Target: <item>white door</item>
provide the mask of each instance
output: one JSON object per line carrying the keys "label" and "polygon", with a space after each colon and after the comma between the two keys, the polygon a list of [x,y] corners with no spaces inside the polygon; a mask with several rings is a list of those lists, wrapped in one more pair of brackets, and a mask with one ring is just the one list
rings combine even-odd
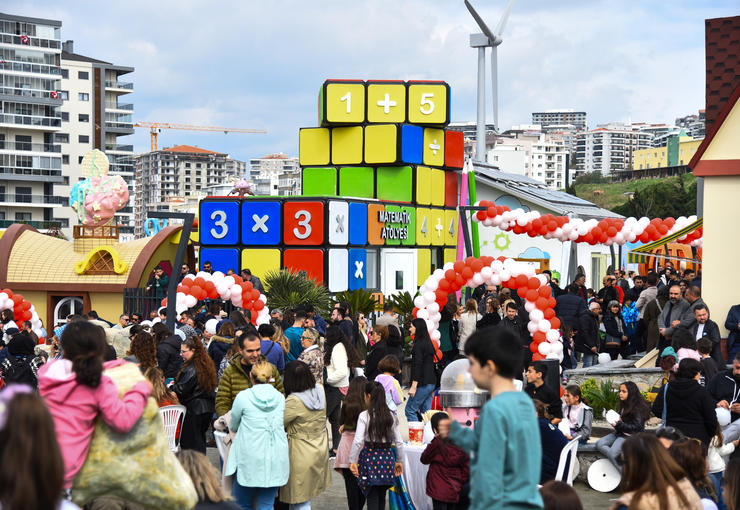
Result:
{"label": "white door", "polygon": [[400,249],[383,249],[381,252],[381,290],[384,295],[391,295],[406,291],[415,294],[417,290],[416,282],[417,278],[416,269],[416,250]]}
{"label": "white door", "polygon": [[83,300],[79,297],[67,297],[60,300],[55,307],[53,317],[52,327],[56,327],[57,324],[66,323],[67,316],[74,314],[83,314]]}

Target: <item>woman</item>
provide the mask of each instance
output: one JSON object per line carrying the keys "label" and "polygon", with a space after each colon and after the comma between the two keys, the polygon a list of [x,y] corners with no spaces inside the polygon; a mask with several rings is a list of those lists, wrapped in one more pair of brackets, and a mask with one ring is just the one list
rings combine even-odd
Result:
{"label": "woman", "polygon": [[717,508],[717,495],[713,483],[707,473],[707,458],[706,451],[699,442],[686,438],[675,442],[669,447],[668,452],[673,459],[683,470],[702,501],[705,508]]}
{"label": "woman", "polygon": [[691,358],[685,358],[679,363],[675,379],[668,382],[657,394],[652,407],[653,414],[658,417],[664,417],[664,425],[671,426],[680,430],[685,436],[698,439],[708,448],[711,440],[717,429],[717,419],[715,411],[715,400],[707,390],[699,384],[698,380],[701,375],[701,362]]}
{"label": "woman", "polygon": [[310,500],[322,493],[331,485],[331,475],[328,465],[328,444],[326,430],[326,420],[324,391],[316,382],[309,368],[306,364],[296,360],[287,364],[284,378],[286,395],[284,417],[284,424],[287,434],[290,465],[290,474],[287,484],[280,488],[279,500],[297,509],[310,508]]}
{"label": "woman", "polygon": [[215,396],[214,391],[218,385],[215,367],[204,346],[200,339],[192,336],[181,343],[181,355],[184,361],[184,366],[179,371],[171,388],[187,411],[184,417],[180,444],[182,449],[193,449],[205,454],[206,450],[205,434],[210,424],[211,418],[215,410]]}
{"label": "woman", "polygon": [[475,332],[477,323],[482,317],[477,310],[477,302],[473,299],[468,299],[466,302],[464,311],[458,320],[459,334],[460,335],[458,347],[460,354],[464,355],[464,346],[465,342],[470,335]]}
{"label": "woman", "polygon": [[290,340],[285,336],[284,331],[281,325],[280,321],[272,321],[272,324],[275,329],[275,332],[271,339],[274,342],[280,345],[283,350],[285,356],[290,352]]}
{"label": "woman", "polygon": [[43,399],[28,386],[22,385],[12,385],[0,391],[0,507],[6,509],[39,509],[66,510],[79,509],[75,505],[62,499],[65,469],[59,445],[56,440],[54,421]]}
{"label": "woman", "polygon": [[161,370],[156,367],[151,367],[144,372],[144,376],[148,379],[152,386],[152,391],[151,396],[156,400],[159,407],[169,406],[170,405],[179,405],[179,401],[176,394],[167,388],[164,383],[164,377]]}
{"label": "woman", "polygon": [[418,318],[413,320],[410,326],[410,331],[413,342],[411,357],[411,386],[409,390],[409,399],[406,404],[405,411],[406,418],[410,422],[420,421],[420,415],[430,409],[436,382],[436,376],[434,366],[434,358],[435,350],[428,333],[426,321]]}
{"label": "woman", "polygon": [[233,322],[225,321],[218,330],[218,334],[212,336],[208,349],[208,353],[212,360],[213,360],[214,366],[219,367],[222,360],[234,344],[235,328]]}
{"label": "woman", "polygon": [[502,320],[499,311],[499,305],[498,300],[491,295],[487,297],[485,302],[486,308],[486,312],[481,319],[477,321],[476,326],[477,329],[481,329],[487,327],[495,326]]}
{"label": "woman", "polygon": [[350,383],[349,388],[342,405],[340,416],[341,428],[341,438],[334,465],[334,469],[342,474],[344,480],[348,506],[349,510],[362,510],[365,502],[365,497],[359,487],[357,480],[350,470],[350,451],[354,440],[357,423],[360,413],[366,409],[365,388],[367,381],[366,377],[360,376],[354,378]]}
{"label": "woman", "polygon": [[324,362],[322,353],[318,346],[319,338],[319,334],[317,330],[313,328],[306,328],[301,337],[301,344],[304,349],[298,360],[308,365],[315,380],[319,384],[323,384],[323,376]]}
{"label": "woman", "polygon": [[126,360],[130,361],[137,364],[143,373],[149,369],[157,367],[156,350],[153,337],[148,332],[141,330],[136,333],[131,339]]}
{"label": "woman", "polygon": [[371,349],[367,356],[365,367],[365,374],[368,379],[372,380],[378,375],[377,366],[380,360],[388,354],[388,343],[389,331],[388,327],[381,325],[375,325],[371,332],[371,340],[373,344]]}
{"label": "woman", "polygon": [[368,344],[368,330],[367,319],[363,313],[357,312],[354,317],[354,323],[356,326],[355,330],[356,348],[360,361],[364,364],[367,356],[369,347]]}
{"label": "woman", "polygon": [[249,323],[242,312],[238,310],[233,310],[229,315],[229,319],[233,324],[235,330],[238,328],[247,326]]}
{"label": "woman", "polygon": [[536,399],[533,402],[537,414],[542,451],[542,461],[541,466],[540,485],[550,480],[554,480],[557,472],[560,456],[562,450],[568,442],[568,440],[559,429],[550,422],[552,418],[547,412],[547,405]]}
{"label": "woman", "polygon": [[616,360],[620,354],[625,360],[629,354],[629,339],[627,335],[627,327],[622,316],[619,301],[613,300],[608,303],[606,312],[603,319],[603,324],[606,331],[606,337],[605,350],[610,356],[612,360]]}
{"label": "woman", "polygon": [[214,467],[205,455],[192,450],[182,450],[177,453],[177,457],[181,465],[192,481],[198,497],[198,502],[193,510],[239,510],[240,507],[233,503],[230,499],[224,492]]}
{"label": "woman", "polygon": [[723,500],[728,510],[740,510],[740,459],[736,458],[730,460],[727,464],[724,475],[723,488]]}
{"label": "woman", "polygon": [[614,426],[615,432],[611,433],[597,441],[596,448],[610,460],[617,469],[621,469],[618,459],[626,438],[644,430],[645,422],[649,419],[650,411],[637,386],[634,382],[628,381],[621,384],[619,388],[620,412],[620,419]]}
{"label": "woman", "polygon": [[702,504],[699,497],[682,470],[671,457],[667,450],[653,434],[642,432],[629,437],[623,444],[624,469],[622,480],[623,495],[612,506],[610,510],[702,510]]}
{"label": "woman", "polygon": [[456,310],[456,306],[454,302],[448,302],[440,311],[441,318],[438,329],[440,332],[440,350],[443,354],[443,363],[445,365],[454,360],[457,352],[455,344],[457,339],[457,332],[456,328],[453,324],[453,317]]}
{"label": "woman", "polygon": [[171,379],[175,377],[181,369],[183,362],[180,353],[181,338],[173,334],[165,324],[158,322],[152,328],[152,332],[157,351],[157,360],[159,368],[162,370],[166,379]]}
{"label": "woman", "polygon": [[[239,393],[234,401],[231,412],[230,429],[236,433],[226,464],[225,476],[235,475],[233,489],[234,498],[243,509],[271,510],[279,488],[289,480],[289,450],[284,424],[285,397],[269,383],[273,375],[273,366],[265,360],[261,360],[253,365],[250,375],[253,386]],[[256,497],[256,507],[251,506]]]}
{"label": "woman", "polygon": [[337,326],[328,326],[326,340],[326,349],[324,355],[324,362],[326,369],[326,378],[324,387],[326,398],[326,414],[331,426],[332,438],[332,454],[335,455],[340,442],[339,423],[339,417],[342,401],[349,385],[350,372],[354,367],[359,366],[359,360],[355,349],[351,345],[341,329]]}

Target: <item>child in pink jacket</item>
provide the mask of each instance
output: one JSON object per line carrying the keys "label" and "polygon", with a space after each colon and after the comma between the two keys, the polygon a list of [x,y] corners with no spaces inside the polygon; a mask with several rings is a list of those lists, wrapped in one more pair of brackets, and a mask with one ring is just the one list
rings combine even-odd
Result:
{"label": "child in pink jacket", "polygon": [[61,337],[63,358],[49,362],[39,370],[39,392],[46,402],[54,420],[57,439],[60,446],[65,466],[64,489],[71,488],[74,478],[84,463],[90,446],[96,417],[101,414],[105,422],[118,433],[125,433],[131,430],[142,414],[151,391],[150,383],[142,381],[138,383],[119,400],[117,386],[110,378],[102,374],[103,370],[115,367],[126,362],[121,360],[102,363],[106,347],[105,334],[101,327],[85,321],[76,321],[68,324]]}

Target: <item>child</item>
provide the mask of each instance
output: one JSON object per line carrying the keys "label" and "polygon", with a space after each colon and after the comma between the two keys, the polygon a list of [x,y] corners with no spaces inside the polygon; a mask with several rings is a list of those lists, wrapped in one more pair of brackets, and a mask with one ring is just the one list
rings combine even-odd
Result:
{"label": "child", "polygon": [[704,337],[697,342],[697,346],[702,366],[701,378],[700,382],[704,387],[718,372],[717,362],[711,357],[713,346],[713,342],[708,338]]}
{"label": "child", "polygon": [[565,435],[570,441],[576,435],[580,435],[579,443],[583,444],[587,442],[591,433],[593,418],[593,410],[582,401],[582,396],[580,387],[574,384],[566,387],[563,395],[565,402],[563,406],[563,413],[564,419],[571,433]]}
{"label": "child", "polygon": [[397,357],[393,355],[387,355],[379,361],[377,368],[380,373],[375,377],[375,381],[381,384],[385,390],[386,398],[386,402],[389,408],[395,415],[397,411],[397,406],[403,402],[403,395],[399,384],[395,377],[401,373],[401,367]]}
{"label": "child", "polygon": [[473,430],[463,427],[453,420],[450,430],[450,439],[471,455],[471,503],[470,510],[499,509],[538,509],[542,507],[542,500],[537,488],[540,477],[542,452],[539,437],[539,428],[532,401],[525,393],[516,391],[513,380],[515,375],[521,368],[521,351],[510,347],[521,341],[507,330],[497,328],[493,331],[477,331],[466,341],[465,352],[470,362],[470,373],[477,386],[490,392],[491,398],[483,407]]}
{"label": "child", "polygon": [[376,382],[368,382],[365,386],[365,397],[367,404],[367,410],[361,412],[358,419],[357,427],[350,454],[350,470],[358,480],[358,484],[365,495],[367,504],[367,510],[380,510],[384,508],[387,489],[394,485],[396,477],[402,474],[403,443],[396,418],[387,407],[383,386]]}
{"label": "child", "polygon": [[126,363],[123,359],[103,364],[103,359],[107,346],[103,328],[86,321],[77,321],[68,323],[60,339],[64,358],[48,362],[39,370],[39,393],[45,399],[54,420],[57,439],[60,445],[65,467],[64,488],[70,489],[75,476],[85,461],[90,445],[96,417],[101,414],[105,422],[117,433],[127,433],[133,428],[143,412],[152,388],[148,382],[140,381],[119,400],[117,385],[102,371]]}
{"label": "child", "polygon": [[446,413],[438,412],[431,416],[430,423],[435,436],[433,440],[427,445],[420,458],[422,464],[428,464],[429,468],[426,478],[426,494],[433,499],[433,510],[457,510],[463,485],[469,480],[469,459],[466,453],[447,439],[450,426],[450,418]]}
{"label": "child", "polygon": [[365,392],[366,378],[362,376],[354,377],[350,383],[340,411],[340,428],[341,436],[334,464],[334,469],[340,472],[344,478],[345,488],[349,510],[361,510],[365,502],[365,497],[359,487],[357,480],[350,470],[349,455],[355,435],[359,415],[366,409]]}
{"label": "child", "polygon": [[731,455],[740,442],[740,439],[724,444],[721,425],[718,423],[716,435],[712,439],[709,445],[707,458],[708,470],[708,475],[715,487],[719,508],[725,508],[722,498],[722,481],[726,465],[724,457]]}

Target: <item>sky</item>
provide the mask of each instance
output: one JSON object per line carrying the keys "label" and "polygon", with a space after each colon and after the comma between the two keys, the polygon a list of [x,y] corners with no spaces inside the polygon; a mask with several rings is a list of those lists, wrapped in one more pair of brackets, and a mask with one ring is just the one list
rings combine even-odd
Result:
{"label": "sky", "polygon": [[[120,79],[134,82],[135,92],[121,100],[134,103],[134,120],[264,129],[268,134],[229,134],[166,130],[159,134],[159,148],[186,143],[226,153],[244,161],[278,151],[297,156],[299,127],[317,126],[317,93],[323,81],[330,78],[375,79],[431,79],[448,81],[452,90],[451,121],[460,122],[476,120],[477,50],[469,47],[469,34],[480,31],[461,0],[316,0],[240,0],[129,0],[125,2],[22,0],[3,0],[3,13],[62,20],[62,40],[74,40],[76,53],[136,69]],[[612,121],[669,122],[704,107],[704,19],[738,15],[737,0],[629,0],[519,0],[515,2],[498,51],[500,127],[531,123],[531,112],[552,108],[570,108],[587,112],[589,127]],[[495,28],[505,7],[505,0],[470,0],[491,29]],[[135,135],[119,139],[119,143],[134,143],[136,152],[149,151],[148,129],[138,127]],[[492,122],[490,59],[486,59],[487,121]]]}

